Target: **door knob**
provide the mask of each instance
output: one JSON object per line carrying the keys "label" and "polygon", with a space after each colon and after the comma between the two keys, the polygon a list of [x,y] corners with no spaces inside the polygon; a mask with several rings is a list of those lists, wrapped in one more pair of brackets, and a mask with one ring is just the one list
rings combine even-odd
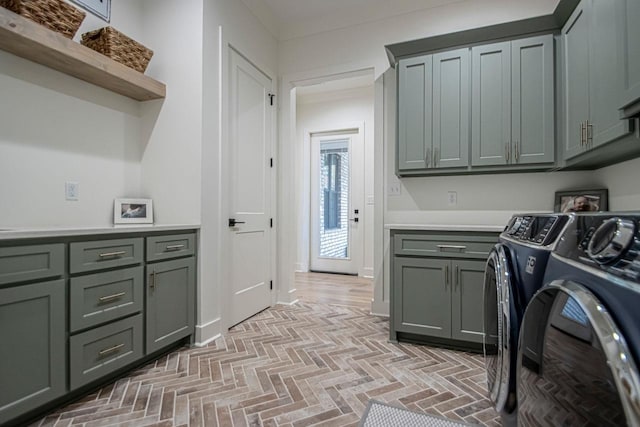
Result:
{"label": "door knob", "polygon": [[230,227],[234,227],[237,224],[243,224],[246,222],[242,221],[235,221],[237,220],[233,218],[229,218],[228,222],[228,226]]}

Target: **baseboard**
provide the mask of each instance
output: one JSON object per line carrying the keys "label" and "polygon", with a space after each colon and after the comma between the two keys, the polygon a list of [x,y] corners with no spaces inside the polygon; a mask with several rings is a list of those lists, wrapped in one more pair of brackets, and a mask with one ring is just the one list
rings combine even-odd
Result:
{"label": "baseboard", "polygon": [[389,317],[390,313],[389,304],[389,302],[373,300],[371,304],[371,314],[377,316]]}
{"label": "baseboard", "polygon": [[365,278],[369,278],[372,279],[374,278],[374,274],[373,269],[374,268],[366,267],[362,269],[362,273],[361,276]]}
{"label": "baseboard", "polygon": [[307,265],[303,263],[297,263],[295,267],[295,271],[304,273],[309,272],[308,265]]}
{"label": "baseboard", "polygon": [[215,340],[221,336],[221,318],[217,318],[213,320],[202,325],[196,325],[195,332],[195,341],[194,345],[197,347],[203,347],[207,345]]}

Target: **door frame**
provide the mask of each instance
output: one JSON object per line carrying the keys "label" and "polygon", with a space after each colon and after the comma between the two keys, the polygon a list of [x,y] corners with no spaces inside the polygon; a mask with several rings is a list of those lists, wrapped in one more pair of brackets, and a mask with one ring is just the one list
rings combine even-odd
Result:
{"label": "door frame", "polygon": [[[353,133],[358,135],[359,140],[364,146],[365,138],[365,125],[364,121],[355,121],[337,124],[328,128],[315,128],[311,129],[305,128],[303,132],[304,139],[303,144],[303,160],[301,173],[303,181],[302,186],[303,190],[301,195],[300,206],[302,210],[301,214],[301,227],[298,234],[298,246],[302,252],[301,260],[305,260],[306,265],[298,266],[297,270],[308,272],[310,267],[311,251],[310,252],[312,227],[311,224],[311,202],[312,144],[312,136],[315,134],[330,134]],[[364,242],[363,247],[359,249],[362,253],[359,257],[357,266],[358,276],[364,276]],[[360,208],[364,213],[364,205]],[[363,193],[363,200],[366,198]],[[364,219],[362,223],[364,226]]]}
{"label": "door frame", "polygon": [[[232,325],[230,310],[233,294],[232,289],[224,284],[229,283],[232,276],[230,257],[231,253],[227,249],[231,244],[231,236],[227,221],[229,217],[231,205],[230,182],[230,145],[229,138],[230,134],[231,118],[229,114],[230,98],[230,81],[229,68],[231,64],[230,56],[232,50],[241,56],[263,74],[271,80],[271,93],[278,94],[278,83],[275,73],[267,67],[254,61],[240,49],[221,35],[220,63],[220,89],[222,93],[219,110],[221,124],[219,133],[220,141],[220,178],[219,189],[220,193],[219,228],[220,241],[218,245],[220,264],[219,301],[210,301],[220,307],[221,333],[225,334]],[[277,178],[278,163],[276,154],[278,114],[278,97],[275,95],[271,123],[270,157],[274,159],[270,177],[271,195],[269,203],[270,215],[273,220],[273,226],[270,230],[270,258],[269,263],[273,285],[270,300],[270,307],[275,304],[279,280],[277,276],[276,256],[277,244],[277,207],[278,193]]]}

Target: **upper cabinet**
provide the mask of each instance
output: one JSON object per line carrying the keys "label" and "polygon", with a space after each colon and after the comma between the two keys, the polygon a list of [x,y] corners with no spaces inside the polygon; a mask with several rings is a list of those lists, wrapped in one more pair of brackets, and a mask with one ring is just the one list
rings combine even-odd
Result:
{"label": "upper cabinet", "polygon": [[445,168],[464,167],[468,166],[469,144],[469,117],[470,95],[469,76],[470,70],[469,49],[459,49],[447,52],[435,54],[433,58],[434,71],[433,100],[433,164],[435,168]]}
{"label": "upper cabinet", "polygon": [[69,75],[136,100],[143,101],[164,98],[166,91],[165,85],[137,71],[127,67],[105,56],[4,8],[0,6],[0,49],[57,70]]}
{"label": "upper cabinet", "polygon": [[619,17],[624,6],[624,0],[617,0],[610,2],[583,0],[575,10],[562,30],[563,50],[562,82],[564,86],[563,143],[564,160],[568,160],[629,134],[631,130],[630,121],[621,119],[618,109],[623,91],[625,55],[620,40],[621,35]]}
{"label": "upper cabinet", "polygon": [[433,81],[432,58],[431,54],[400,61],[398,67],[398,97],[401,101],[398,106],[398,141],[402,141],[398,146],[397,155],[398,169],[407,171],[425,169],[431,166],[432,160],[431,156],[432,150],[432,87]]}
{"label": "upper cabinet", "polygon": [[554,63],[553,35],[536,37],[476,47],[472,48],[472,83],[473,91],[472,124],[472,166],[480,166],[552,163],[554,159]]}
{"label": "upper cabinet", "polygon": [[399,172],[415,172],[422,173],[447,168],[466,167],[468,163],[469,129],[469,49],[461,49],[432,55],[427,55],[401,60],[398,65],[398,125],[397,168]]}
{"label": "upper cabinet", "polygon": [[622,101],[620,105],[623,109],[623,114],[627,117],[640,115],[640,24],[640,2],[636,0],[625,0],[620,10],[621,14],[619,20],[622,24],[623,33],[622,31],[623,39],[620,44],[624,47],[624,54],[625,63],[623,81],[623,88]]}

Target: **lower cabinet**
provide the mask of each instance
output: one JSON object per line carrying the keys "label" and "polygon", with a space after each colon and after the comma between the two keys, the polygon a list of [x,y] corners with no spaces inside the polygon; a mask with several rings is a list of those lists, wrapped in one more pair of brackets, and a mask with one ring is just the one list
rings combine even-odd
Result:
{"label": "lower cabinet", "polygon": [[177,340],[193,334],[195,319],[194,315],[195,297],[195,260],[191,258],[180,259],[147,265],[147,283],[146,290],[147,294],[146,321],[146,354],[151,353]]}
{"label": "lower cabinet", "polygon": [[403,232],[392,237],[394,255],[392,264],[390,340],[395,341],[404,339],[426,341],[434,341],[444,345],[477,347],[483,340],[483,309],[482,305],[485,264],[490,250],[497,241],[497,233],[471,234],[464,236],[439,232],[433,235],[421,233],[409,233]]}
{"label": "lower cabinet", "polygon": [[55,280],[0,289],[0,425],[34,408],[44,404],[66,393],[67,361],[65,320],[66,312],[65,280]]}

